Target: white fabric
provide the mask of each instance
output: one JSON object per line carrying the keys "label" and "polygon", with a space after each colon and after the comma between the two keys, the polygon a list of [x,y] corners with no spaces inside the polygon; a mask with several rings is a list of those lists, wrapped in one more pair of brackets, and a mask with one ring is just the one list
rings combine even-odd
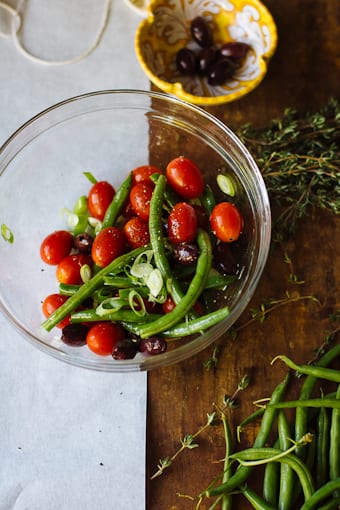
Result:
{"label": "white fabric", "polygon": [[[144,509],[145,467],[146,374],[103,374],[69,366],[45,355],[23,340],[0,314],[0,510],[117,510]],[[134,52],[134,36],[140,17],[121,0],[113,0],[109,20],[98,47],[84,59],[69,65],[47,66],[33,62],[20,53],[10,36],[11,10],[0,9],[0,91],[0,145],[24,122],[50,105],[72,96],[101,89],[124,88],[149,89],[148,80],[141,71]],[[22,6],[22,42],[32,54],[50,60],[68,60],[84,52],[94,41],[104,15],[105,0],[26,0]],[[17,7],[15,0],[3,0],[11,7]]]}

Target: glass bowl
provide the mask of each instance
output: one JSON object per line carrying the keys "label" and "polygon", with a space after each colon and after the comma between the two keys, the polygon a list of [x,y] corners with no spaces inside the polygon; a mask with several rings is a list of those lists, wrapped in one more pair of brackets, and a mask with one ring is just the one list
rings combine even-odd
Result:
{"label": "glass bowl", "polygon": [[[0,149],[0,219],[2,231],[0,257],[2,272],[0,283],[0,309],[22,336],[42,351],[70,364],[90,369],[113,372],[149,370],[181,361],[197,353],[215,341],[231,327],[246,307],[253,294],[265,264],[270,244],[271,222],[269,201],[261,174],[249,152],[231,130],[218,120],[198,107],[162,93],[133,90],[108,90],[81,95],[52,106],[29,121],[16,131]],[[219,172],[227,173],[236,191],[233,201],[238,205],[244,220],[244,231],[241,237],[236,281],[228,287],[223,298],[230,308],[228,317],[201,335],[171,342],[171,347],[164,353],[152,357],[140,353],[132,360],[118,361],[92,353],[87,347],[72,347],[60,342],[60,329],[54,328],[49,334],[40,326],[44,319],[41,309],[41,303],[47,295],[58,291],[54,266],[45,265],[40,258],[40,243],[52,231],[66,228],[63,208],[71,208],[80,196],[88,193],[89,184],[83,172],[91,172],[99,180],[109,180],[116,188],[134,167],[150,163],[164,168],[170,160],[181,155],[193,159],[200,167],[206,181],[214,182]]]}

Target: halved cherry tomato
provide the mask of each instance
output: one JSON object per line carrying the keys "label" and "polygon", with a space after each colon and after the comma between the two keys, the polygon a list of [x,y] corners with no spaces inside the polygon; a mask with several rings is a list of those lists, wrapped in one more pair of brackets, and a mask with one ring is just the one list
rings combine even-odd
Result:
{"label": "halved cherry tomato", "polygon": [[145,165],[137,167],[132,171],[132,181],[133,185],[137,184],[141,182],[152,183],[151,179],[150,181],[150,176],[156,173],[158,174],[162,174],[162,171],[158,168],[154,166],[150,165]]}
{"label": "halved cherry tomato", "polygon": [[128,243],[131,248],[136,248],[141,247],[146,245],[150,243],[150,238],[148,224],[137,215],[126,222],[123,228],[123,231],[126,237]]}
{"label": "halved cherry tomato", "polygon": [[126,239],[124,234],[118,227],[106,227],[99,232],[93,242],[91,252],[92,258],[95,264],[102,268],[108,265],[113,260],[125,252],[126,244]]}
{"label": "halved cherry tomato", "polygon": [[73,237],[71,233],[67,231],[63,230],[59,230],[52,233],[47,236],[42,242],[40,248],[40,255],[42,260],[46,263],[50,265],[56,265],[65,257],[70,254],[73,244]]}
{"label": "halved cherry tomato", "polygon": [[221,202],[215,206],[210,216],[210,222],[212,231],[216,236],[219,239],[224,242],[232,242],[238,239],[241,233],[243,225],[242,217],[239,211],[235,205],[229,202]]}
{"label": "halved cherry tomato", "polygon": [[166,177],[171,187],[181,196],[187,199],[198,198],[204,189],[204,182],[202,174],[197,165],[191,160],[182,156],[178,157],[169,162],[166,169]]}
{"label": "halved cherry tomato", "polygon": [[152,183],[140,182],[132,187],[130,193],[130,201],[132,208],[136,214],[140,217],[145,221],[148,221],[150,210],[150,203],[154,187]]}
{"label": "halved cherry tomato", "polygon": [[91,257],[85,254],[77,253],[79,254],[75,254],[69,255],[61,260],[57,267],[56,273],[57,279],[60,283],[72,284],[77,285],[83,283],[80,273],[81,267],[86,264],[92,267],[92,262]]}
{"label": "halved cherry tomato", "polygon": [[[166,301],[162,304],[162,309],[164,314],[170,313],[176,306],[171,296],[169,296]],[[194,311],[200,316],[204,314],[204,309],[202,305],[198,300],[193,307]]]}
{"label": "halved cherry tomato", "polygon": [[[67,301],[68,297],[60,294],[55,293],[47,296],[44,300],[42,304],[42,310],[45,317],[47,318],[57,309],[63,304]],[[56,326],[61,329],[70,324],[70,315],[68,315]]]}
{"label": "halved cherry tomato", "polygon": [[189,204],[185,202],[179,202],[174,206],[169,215],[168,220],[168,235],[169,239],[172,243],[176,244],[184,242],[189,242],[193,241],[196,237],[197,231],[197,219],[195,209]]}
{"label": "halved cherry tomato", "polygon": [[115,194],[115,190],[109,182],[105,181],[99,181],[93,185],[89,192],[88,199],[88,208],[91,216],[102,221],[104,218],[106,211],[112,200]]}
{"label": "halved cherry tomato", "polygon": [[87,334],[86,339],[87,345],[91,351],[99,355],[106,356],[111,355],[114,348],[118,342],[123,340],[126,337],[124,329],[119,325],[115,323],[107,322],[100,322],[95,325],[91,328]]}

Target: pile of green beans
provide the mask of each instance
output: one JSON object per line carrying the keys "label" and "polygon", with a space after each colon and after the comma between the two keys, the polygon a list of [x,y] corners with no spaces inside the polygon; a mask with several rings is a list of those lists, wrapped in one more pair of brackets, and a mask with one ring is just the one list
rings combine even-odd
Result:
{"label": "pile of green beans", "polygon": [[[340,370],[328,367],[332,362],[340,359],[340,344],[335,344],[313,365],[298,365],[286,356],[277,356],[272,363],[281,360],[288,366],[287,376],[274,390],[267,404],[245,419],[237,429],[241,430],[253,420],[261,418],[260,428],[252,447],[231,453],[232,445],[228,444],[226,448],[227,456],[224,463],[224,471],[221,482],[215,481],[200,495],[200,502],[205,498],[215,498],[209,510],[216,508],[219,503],[222,510],[231,510],[233,494],[242,494],[252,507],[258,510],[340,510]],[[292,382],[300,381],[302,373],[304,377],[298,400],[287,400],[287,389]],[[257,481],[262,481],[262,492],[251,487],[251,473],[260,465],[265,466],[264,470],[258,472]],[[335,384],[336,390],[324,396],[321,385],[326,382],[327,386]],[[295,411],[294,419],[288,419],[287,409]],[[293,371],[298,374],[300,378],[292,378]],[[313,396],[320,390],[321,397]],[[225,438],[230,444],[230,433]],[[269,437],[273,446],[268,445]]]}

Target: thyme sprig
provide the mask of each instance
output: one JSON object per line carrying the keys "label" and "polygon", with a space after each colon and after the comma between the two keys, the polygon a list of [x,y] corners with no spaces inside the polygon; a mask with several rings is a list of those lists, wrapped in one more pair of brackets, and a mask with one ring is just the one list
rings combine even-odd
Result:
{"label": "thyme sprig", "polygon": [[280,209],[274,223],[274,239],[280,241],[295,231],[297,221],[306,215],[310,207],[326,209],[337,215],[340,211],[340,156],[339,151],[340,129],[340,102],[332,97],[326,105],[316,112],[303,114],[299,113],[293,108],[289,108],[284,111],[282,118],[272,120],[268,127],[257,129],[250,124],[243,125],[237,132],[240,137],[253,155],[261,171],[266,184],[271,203]]}

